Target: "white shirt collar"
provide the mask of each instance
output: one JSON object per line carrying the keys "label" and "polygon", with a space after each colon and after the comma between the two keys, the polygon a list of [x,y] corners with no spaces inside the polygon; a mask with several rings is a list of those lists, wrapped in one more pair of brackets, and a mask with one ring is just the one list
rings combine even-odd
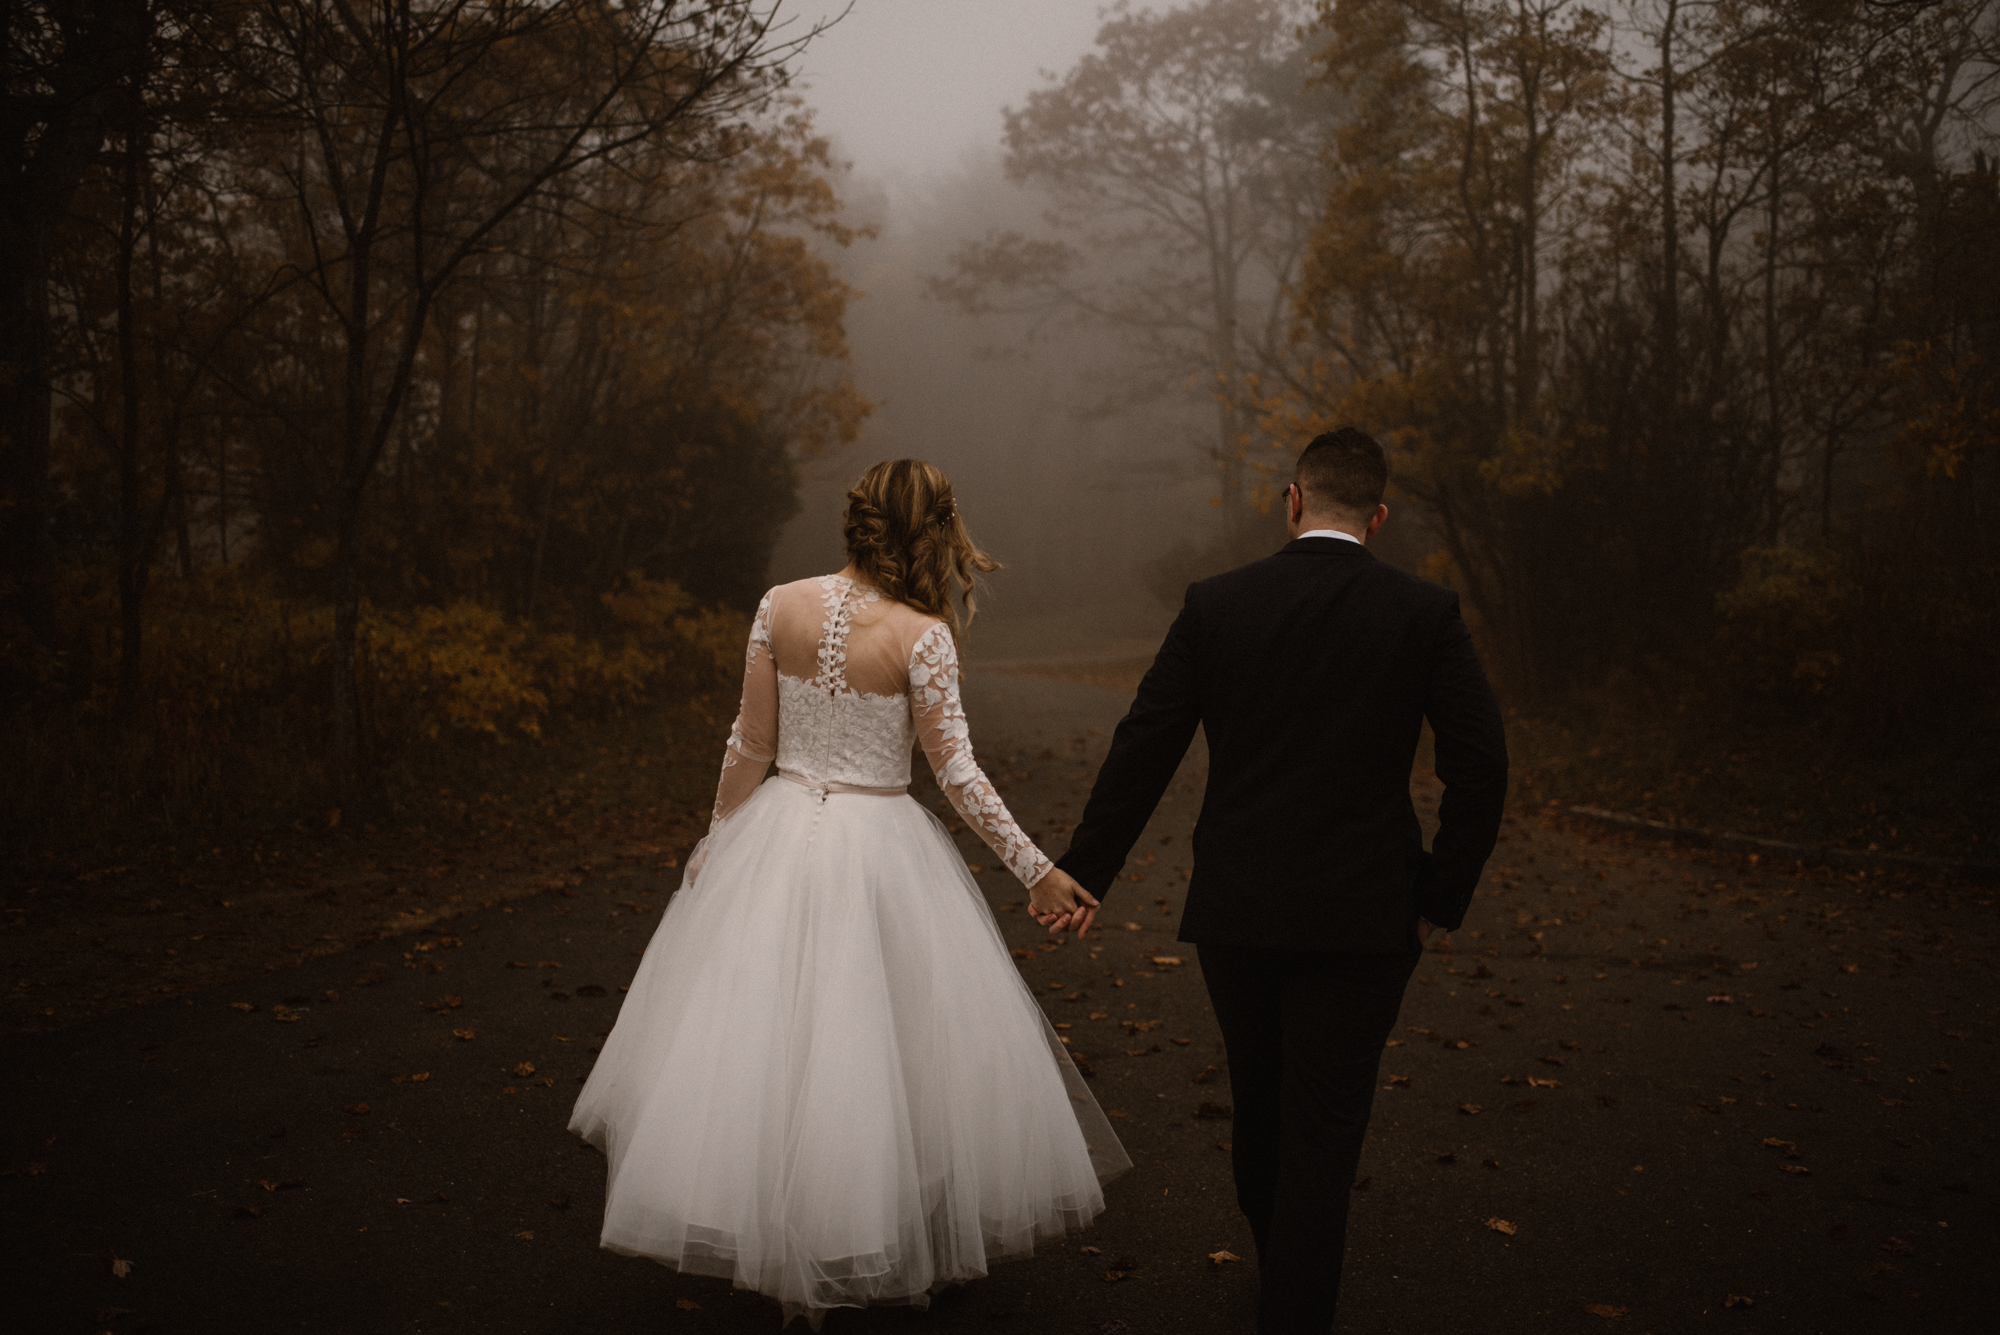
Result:
{"label": "white shirt collar", "polygon": [[1300,534],[1298,539],[1315,538],[1332,538],[1339,539],[1365,546],[1360,538],[1340,530],[1323,528],[1309,531]]}

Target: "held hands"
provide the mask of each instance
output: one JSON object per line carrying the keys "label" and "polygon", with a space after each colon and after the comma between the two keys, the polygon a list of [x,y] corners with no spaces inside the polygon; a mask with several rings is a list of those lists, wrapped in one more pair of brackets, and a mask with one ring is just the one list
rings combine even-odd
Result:
{"label": "held hands", "polygon": [[1037,922],[1047,927],[1052,935],[1060,936],[1065,930],[1074,930],[1080,938],[1087,933],[1094,921],[1100,903],[1060,868],[1052,868],[1030,888],[1030,912]]}

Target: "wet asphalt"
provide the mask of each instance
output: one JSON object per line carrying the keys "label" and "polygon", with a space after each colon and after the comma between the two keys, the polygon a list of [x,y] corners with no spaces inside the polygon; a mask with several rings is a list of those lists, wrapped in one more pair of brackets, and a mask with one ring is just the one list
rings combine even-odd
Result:
{"label": "wet asphalt", "polygon": [[[1462,932],[1421,961],[1379,1080],[1375,1122],[1355,1192],[1340,1331],[1983,1331],[2000,1305],[1994,986],[2000,930],[1990,890],[1887,877],[1839,876],[1585,836],[1517,811]],[[258,978],[8,1043],[1,1237],[8,1329],[31,1332],[774,1332],[777,1308],[760,1297],[597,1249],[603,1160],[565,1132],[570,1106],[674,882],[631,869]],[[826,1331],[1251,1332],[1254,1254],[1228,1179],[1228,1082],[1194,947],[1174,941],[1202,775],[1198,746],[1140,844],[1090,943],[1050,944],[1020,907],[1025,895],[968,834],[958,835],[1031,986],[1095,1073],[1091,1081],[1134,1161],[1096,1225],[918,1309],[836,1310]],[[1127,697],[1113,690],[986,672],[967,683],[975,744],[1017,814],[1058,851]]]}

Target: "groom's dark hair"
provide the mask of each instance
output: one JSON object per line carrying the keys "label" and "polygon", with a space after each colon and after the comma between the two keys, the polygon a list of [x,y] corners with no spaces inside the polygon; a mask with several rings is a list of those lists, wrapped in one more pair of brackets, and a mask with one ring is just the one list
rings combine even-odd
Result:
{"label": "groom's dark hair", "polygon": [[1369,515],[1381,503],[1389,474],[1384,450],[1372,437],[1351,425],[1313,438],[1297,458],[1295,481],[1309,499],[1303,504],[1317,513],[1330,509],[1357,516]]}

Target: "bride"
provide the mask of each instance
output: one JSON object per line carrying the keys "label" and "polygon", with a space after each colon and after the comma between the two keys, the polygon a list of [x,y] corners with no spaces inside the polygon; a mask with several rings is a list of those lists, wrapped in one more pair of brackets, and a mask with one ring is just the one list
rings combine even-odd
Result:
{"label": "bride", "polygon": [[568,1125],[607,1154],[608,1186],[601,1246],[765,1293],[817,1329],[828,1307],[928,1303],[929,1297],[1102,1212],[1102,1184],[1131,1164],[1010,958],[995,921],[943,825],[906,793],[914,742],[955,809],[1029,890],[1033,915],[1053,933],[1088,931],[1098,902],[1052,863],[1017,825],[974,759],[959,690],[957,591],[971,618],[974,574],[999,568],[971,539],[939,469],[907,458],[875,465],[849,494],[843,527],[849,563],[840,573],[772,588],[761,600],[750,632],[740,710],[725,750],[713,821],[651,941]]}

